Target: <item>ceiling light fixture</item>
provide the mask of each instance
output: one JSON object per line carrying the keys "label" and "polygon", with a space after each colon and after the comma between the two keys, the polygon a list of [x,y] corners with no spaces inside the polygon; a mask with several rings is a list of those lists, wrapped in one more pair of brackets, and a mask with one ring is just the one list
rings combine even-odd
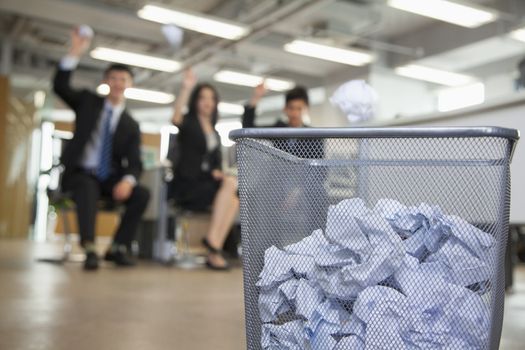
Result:
{"label": "ceiling light fixture", "polygon": [[485,101],[485,91],[483,83],[477,83],[464,86],[448,88],[438,92],[438,110],[441,112],[445,112],[481,104]]}
{"label": "ceiling light fixture", "polygon": [[473,77],[466,75],[442,70],[423,66],[414,64],[404,65],[395,69],[396,74],[407,77],[415,79],[422,80],[438,84],[449,86],[457,86],[466,84],[473,81],[475,79]]}
{"label": "ceiling light fixture", "polygon": [[513,31],[509,33],[510,37],[516,40],[520,41],[525,42],[525,28],[521,28]]}
{"label": "ceiling light fixture", "polygon": [[91,57],[101,60],[120,63],[139,67],[168,72],[173,72],[177,71],[182,67],[181,63],[173,60],[140,54],[125,51],[102,47],[98,47],[90,52]]}
{"label": "ceiling light fixture", "polygon": [[254,87],[260,84],[264,81],[267,89],[280,92],[288,90],[294,87],[295,85],[294,81],[269,77],[266,78],[261,76],[251,74],[228,70],[221,70],[214,75],[214,80],[219,82],[237,85],[245,86]]}
{"label": "ceiling light fixture", "polygon": [[295,40],[284,45],[284,50],[291,53],[307,56],[324,60],[350,65],[355,66],[363,66],[370,63],[375,59],[373,54],[362,50],[337,47],[310,41],[302,40]]}
{"label": "ceiling light fixture", "polygon": [[204,15],[197,13],[186,11],[170,9],[154,5],[146,5],[138,11],[138,16],[143,19],[164,24],[173,24],[186,29],[230,40],[237,40],[247,35],[250,31],[249,27],[235,22]]}
{"label": "ceiling light fixture", "polygon": [[244,112],[244,107],[241,105],[232,103],[224,102],[220,102],[218,106],[219,113],[222,115],[242,115]]}
{"label": "ceiling light fixture", "polygon": [[387,0],[390,7],[428,17],[465,27],[471,28],[475,28],[494,21],[499,17],[496,11],[478,6],[466,5],[456,2],[445,0]]}
{"label": "ceiling light fixture", "polygon": [[[147,102],[162,104],[167,104],[172,103],[175,99],[175,95],[157,91],[138,88],[127,88],[124,93],[125,97],[129,99]],[[102,84],[97,87],[97,92],[101,95],[107,95],[110,90],[109,86],[106,84]]]}

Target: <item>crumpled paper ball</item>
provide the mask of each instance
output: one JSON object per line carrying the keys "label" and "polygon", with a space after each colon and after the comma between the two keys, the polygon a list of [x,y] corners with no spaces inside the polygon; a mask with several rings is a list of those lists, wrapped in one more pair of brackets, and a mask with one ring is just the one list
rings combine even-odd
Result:
{"label": "crumpled paper ball", "polygon": [[89,26],[84,24],[85,25],[80,25],[78,28],[78,34],[82,37],[89,38],[93,38],[94,34],[94,33],[93,29]]}
{"label": "crumpled paper ball", "polygon": [[162,32],[165,38],[168,42],[172,48],[173,50],[177,50],[182,46],[184,35],[184,31],[180,28],[173,24],[166,24],[162,26]]}
{"label": "crumpled paper ball", "polygon": [[374,117],[376,105],[378,100],[378,96],[375,90],[363,80],[351,80],[340,86],[333,94],[330,99],[330,102],[335,106],[339,108],[347,118],[349,122],[353,123],[370,119]]}

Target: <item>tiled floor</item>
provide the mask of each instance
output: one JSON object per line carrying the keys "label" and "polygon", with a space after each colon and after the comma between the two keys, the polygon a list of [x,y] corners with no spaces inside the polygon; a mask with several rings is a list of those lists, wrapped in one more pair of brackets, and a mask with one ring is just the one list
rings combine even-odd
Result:
{"label": "tiled floor", "polygon": [[[79,263],[70,263],[64,266],[57,266],[35,262],[36,257],[49,256],[51,246],[12,241],[0,241],[0,350],[57,350],[68,349],[155,350],[196,349],[233,350],[245,348],[242,289],[242,274],[240,268],[226,273],[215,273],[204,270],[186,271],[149,264],[142,264],[135,269],[121,270],[107,265],[95,273],[84,273]],[[525,265],[517,269],[514,293],[508,296],[507,302],[501,350],[524,350],[525,342]]]}

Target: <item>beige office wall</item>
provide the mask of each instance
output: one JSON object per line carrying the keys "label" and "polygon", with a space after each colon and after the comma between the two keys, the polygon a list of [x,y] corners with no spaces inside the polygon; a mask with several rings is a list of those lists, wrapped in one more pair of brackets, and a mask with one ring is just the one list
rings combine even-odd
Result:
{"label": "beige office wall", "polygon": [[10,96],[9,82],[7,77],[0,77],[0,238],[28,237],[30,223],[32,211],[33,190],[29,183],[28,171],[30,162],[31,138],[34,127],[34,118],[35,110],[33,106]]}

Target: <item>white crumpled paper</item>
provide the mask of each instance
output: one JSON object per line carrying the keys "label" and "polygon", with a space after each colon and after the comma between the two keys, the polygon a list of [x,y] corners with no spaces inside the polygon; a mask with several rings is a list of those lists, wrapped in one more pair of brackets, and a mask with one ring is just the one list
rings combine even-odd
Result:
{"label": "white crumpled paper", "polygon": [[374,89],[363,80],[351,80],[340,86],[333,94],[330,99],[332,104],[340,109],[347,118],[349,122],[357,122],[370,119],[374,117],[378,96]]}
{"label": "white crumpled paper", "polygon": [[493,278],[496,241],[494,237],[473,226],[461,218],[444,214],[439,207],[426,204],[410,207],[390,199],[380,199],[371,210],[362,199],[354,198],[329,207],[325,231],[319,229],[300,241],[280,249],[272,245],[265,253],[264,266],[257,284],[259,291],[259,312],[263,327],[262,344],[264,349],[411,349],[428,348],[451,349],[475,349],[485,346],[490,332],[490,315],[484,290],[477,289],[472,286],[489,285]]}

